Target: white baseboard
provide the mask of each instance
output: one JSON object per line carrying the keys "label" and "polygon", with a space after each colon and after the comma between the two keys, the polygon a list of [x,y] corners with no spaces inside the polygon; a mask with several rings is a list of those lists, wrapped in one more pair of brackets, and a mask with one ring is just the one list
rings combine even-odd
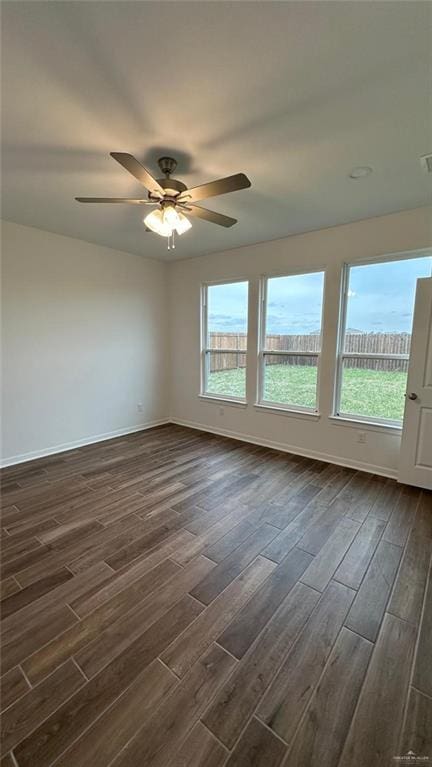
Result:
{"label": "white baseboard", "polygon": [[377,466],[365,462],[357,461],[317,451],[303,449],[296,446],[264,439],[259,439],[251,435],[235,432],[231,430],[215,428],[201,423],[179,419],[171,417],[129,427],[75,441],[54,446],[40,450],[5,458],[0,463],[0,467],[3,468],[72,450],[77,448],[134,433],[170,423],[231,438],[236,440],[295,454],[314,459],[390,478],[397,479],[397,472],[385,467]]}
{"label": "white baseboard", "polygon": [[296,446],[264,439],[259,439],[251,435],[240,433],[225,429],[214,428],[207,425],[195,422],[182,420],[172,417],[169,422],[179,425],[198,430],[228,437],[236,440],[274,449],[279,451],[293,453],[301,456],[326,462],[374,474],[393,479],[397,479],[397,471],[384,467],[378,466],[361,461],[357,461],[317,451],[303,449]]}
{"label": "white baseboard", "polygon": [[81,447],[119,437],[170,423],[170,419],[161,419],[130,427],[122,428],[106,433],[93,436],[79,440],[54,446],[40,450],[9,457],[0,461],[0,468],[3,468],[14,465],[75,449]]}

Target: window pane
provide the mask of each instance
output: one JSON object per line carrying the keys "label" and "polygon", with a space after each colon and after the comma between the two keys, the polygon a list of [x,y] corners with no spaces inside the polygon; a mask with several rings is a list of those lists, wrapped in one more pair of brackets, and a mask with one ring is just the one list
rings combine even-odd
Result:
{"label": "window pane", "polygon": [[279,355],[264,356],[264,374],[263,401],[306,408],[316,409],[317,375],[317,367],[318,357],[302,357]]}
{"label": "window pane", "polygon": [[206,393],[224,396],[245,398],[246,394],[246,354],[238,353],[218,353],[210,352],[206,355],[208,368]]}
{"label": "window pane", "polygon": [[408,366],[408,360],[392,360],[344,359],[343,367],[340,412],[344,414],[359,415],[364,417],[397,420],[401,421],[403,417]]}
{"label": "window pane", "polygon": [[208,286],[207,291],[207,330],[208,334],[207,343],[208,348],[246,348],[248,313],[248,282],[238,282],[234,283]]}
{"label": "window pane", "polygon": [[265,349],[269,350],[320,351],[321,337],[321,324],[324,272],[301,275],[292,275],[267,279],[267,294],[265,328]]}
{"label": "window pane", "polygon": [[343,351],[351,352],[399,354],[409,353],[416,285],[416,280],[420,277],[429,277],[432,272],[432,257],[423,257],[350,267],[347,297],[346,327]]}
{"label": "window pane", "polygon": [[[348,275],[346,318],[343,348],[345,352],[369,354],[379,353],[390,354],[409,354],[410,349],[416,282],[419,277],[429,277],[432,271],[432,257],[419,257],[350,267]],[[408,363],[401,361],[345,360],[341,388],[340,412],[374,418],[398,420],[403,419],[404,401]]]}

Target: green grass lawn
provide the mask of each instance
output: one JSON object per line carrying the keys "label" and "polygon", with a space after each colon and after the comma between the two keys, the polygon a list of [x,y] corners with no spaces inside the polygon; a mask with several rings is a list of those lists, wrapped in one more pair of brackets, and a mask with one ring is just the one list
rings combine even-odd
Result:
{"label": "green grass lawn", "polygon": [[[406,387],[406,372],[388,372],[351,368],[345,368],[343,375],[343,382],[341,404],[341,412],[373,417],[401,420],[403,416],[404,404],[404,395]],[[264,399],[267,401],[313,408],[315,406],[317,368],[306,366],[282,365],[269,365],[266,369]],[[245,397],[245,368],[210,373],[208,385],[208,393]]]}

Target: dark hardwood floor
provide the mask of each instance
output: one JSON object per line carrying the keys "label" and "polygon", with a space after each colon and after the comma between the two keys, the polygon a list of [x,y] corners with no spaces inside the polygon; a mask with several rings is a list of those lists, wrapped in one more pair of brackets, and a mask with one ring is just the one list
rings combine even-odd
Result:
{"label": "dark hardwood floor", "polygon": [[394,759],[411,751],[432,765],[432,494],[359,472],[170,425],[3,470],[2,543],[2,767],[222,767],[394,767],[399,764],[428,764]]}

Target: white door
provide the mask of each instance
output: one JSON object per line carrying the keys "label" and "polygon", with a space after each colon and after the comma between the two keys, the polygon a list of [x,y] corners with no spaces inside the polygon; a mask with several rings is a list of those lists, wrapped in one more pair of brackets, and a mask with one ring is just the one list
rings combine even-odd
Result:
{"label": "white door", "polygon": [[432,278],[423,278],[418,280],[417,285],[412,338],[408,377],[398,481],[417,486],[432,489]]}

